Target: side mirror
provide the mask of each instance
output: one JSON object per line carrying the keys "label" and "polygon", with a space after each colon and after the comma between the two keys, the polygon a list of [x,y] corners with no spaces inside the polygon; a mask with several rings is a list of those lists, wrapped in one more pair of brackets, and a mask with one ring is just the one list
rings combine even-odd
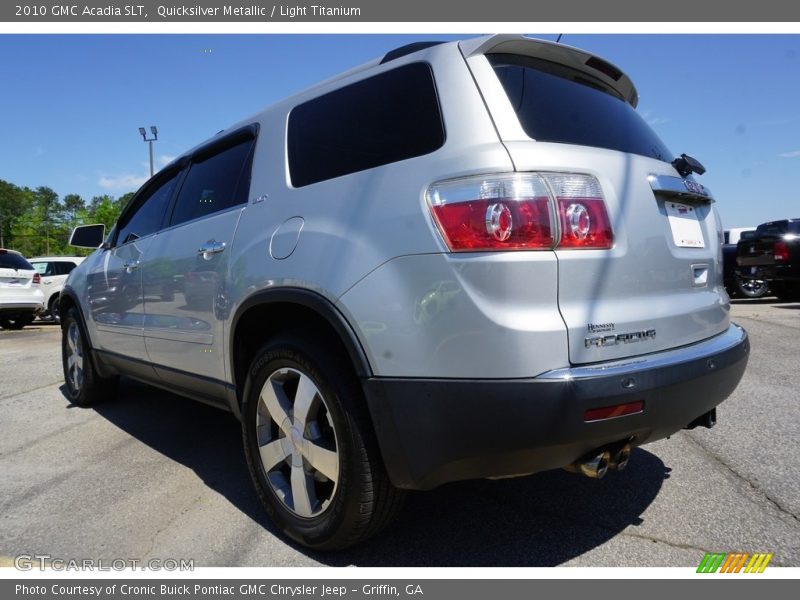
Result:
{"label": "side mirror", "polygon": [[102,245],[105,237],[105,224],[93,224],[91,225],[78,226],[74,228],[69,241],[69,245],[82,248],[87,248],[96,249]]}

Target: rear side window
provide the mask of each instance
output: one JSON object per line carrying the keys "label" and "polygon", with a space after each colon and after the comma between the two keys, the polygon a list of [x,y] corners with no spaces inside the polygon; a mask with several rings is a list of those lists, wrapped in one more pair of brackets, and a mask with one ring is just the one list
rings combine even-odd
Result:
{"label": "rear side window", "polygon": [[119,244],[124,244],[153,233],[159,230],[168,204],[172,197],[176,183],[181,173],[177,173],[168,179],[144,191],[142,195],[135,199],[136,206],[130,214],[126,216],[125,222],[121,224],[117,238]]}
{"label": "rear side window", "polygon": [[438,99],[430,66],[425,63],[412,63],[356,83],[311,100],[294,108],[289,117],[287,146],[290,176],[293,187],[300,187],[352,173],[427,154],[441,147],[444,143],[445,135]]}
{"label": "rear side window", "polygon": [[20,255],[13,253],[2,251],[0,251],[0,268],[5,268],[19,270],[33,270],[34,268],[27,260]]}
{"label": "rear side window", "polygon": [[192,164],[179,193],[170,223],[175,225],[247,202],[249,188],[252,159],[251,152],[254,141],[250,139],[236,144],[211,156]]}
{"label": "rear side window", "polygon": [[674,157],[636,110],[601,81],[583,73],[559,64],[521,55],[495,54],[487,56],[513,107],[526,134],[537,141],[564,143],[603,148],[641,155],[668,162]]}

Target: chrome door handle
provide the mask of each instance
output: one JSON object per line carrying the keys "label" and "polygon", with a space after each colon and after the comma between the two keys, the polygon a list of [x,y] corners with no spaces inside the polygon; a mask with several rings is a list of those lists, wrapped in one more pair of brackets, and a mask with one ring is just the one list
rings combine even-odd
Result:
{"label": "chrome door handle", "polygon": [[197,254],[202,255],[204,259],[209,260],[214,255],[222,252],[225,250],[226,246],[225,242],[218,242],[214,240],[209,240],[198,249]]}
{"label": "chrome door handle", "polygon": [[123,268],[127,273],[131,273],[140,266],[140,261],[137,260],[130,263],[125,263],[123,264]]}
{"label": "chrome door handle", "polygon": [[44,281],[43,283],[44,285],[48,285],[52,283],[52,281]]}

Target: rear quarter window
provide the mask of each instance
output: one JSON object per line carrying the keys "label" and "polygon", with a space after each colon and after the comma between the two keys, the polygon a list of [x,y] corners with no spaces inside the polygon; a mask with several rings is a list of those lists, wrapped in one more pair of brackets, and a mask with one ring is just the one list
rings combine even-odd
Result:
{"label": "rear quarter window", "polygon": [[347,86],[299,105],[292,110],[289,117],[287,137],[287,150],[291,182],[294,187],[300,187],[352,173],[431,153],[444,145],[445,133],[431,66],[426,63],[411,63]]}

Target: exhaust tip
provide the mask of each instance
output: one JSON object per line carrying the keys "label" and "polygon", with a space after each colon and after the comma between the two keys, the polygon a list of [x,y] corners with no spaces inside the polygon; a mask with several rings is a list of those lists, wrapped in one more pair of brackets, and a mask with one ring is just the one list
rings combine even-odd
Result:
{"label": "exhaust tip", "polygon": [[611,459],[611,455],[607,450],[598,454],[589,457],[577,463],[577,470],[586,477],[600,479],[604,477],[608,471],[609,466]]}
{"label": "exhaust tip", "polygon": [[625,470],[629,462],[632,448],[631,450],[631,445],[627,444],[614,454],[611,459],[609,466],[609,468],[619,471]]}

